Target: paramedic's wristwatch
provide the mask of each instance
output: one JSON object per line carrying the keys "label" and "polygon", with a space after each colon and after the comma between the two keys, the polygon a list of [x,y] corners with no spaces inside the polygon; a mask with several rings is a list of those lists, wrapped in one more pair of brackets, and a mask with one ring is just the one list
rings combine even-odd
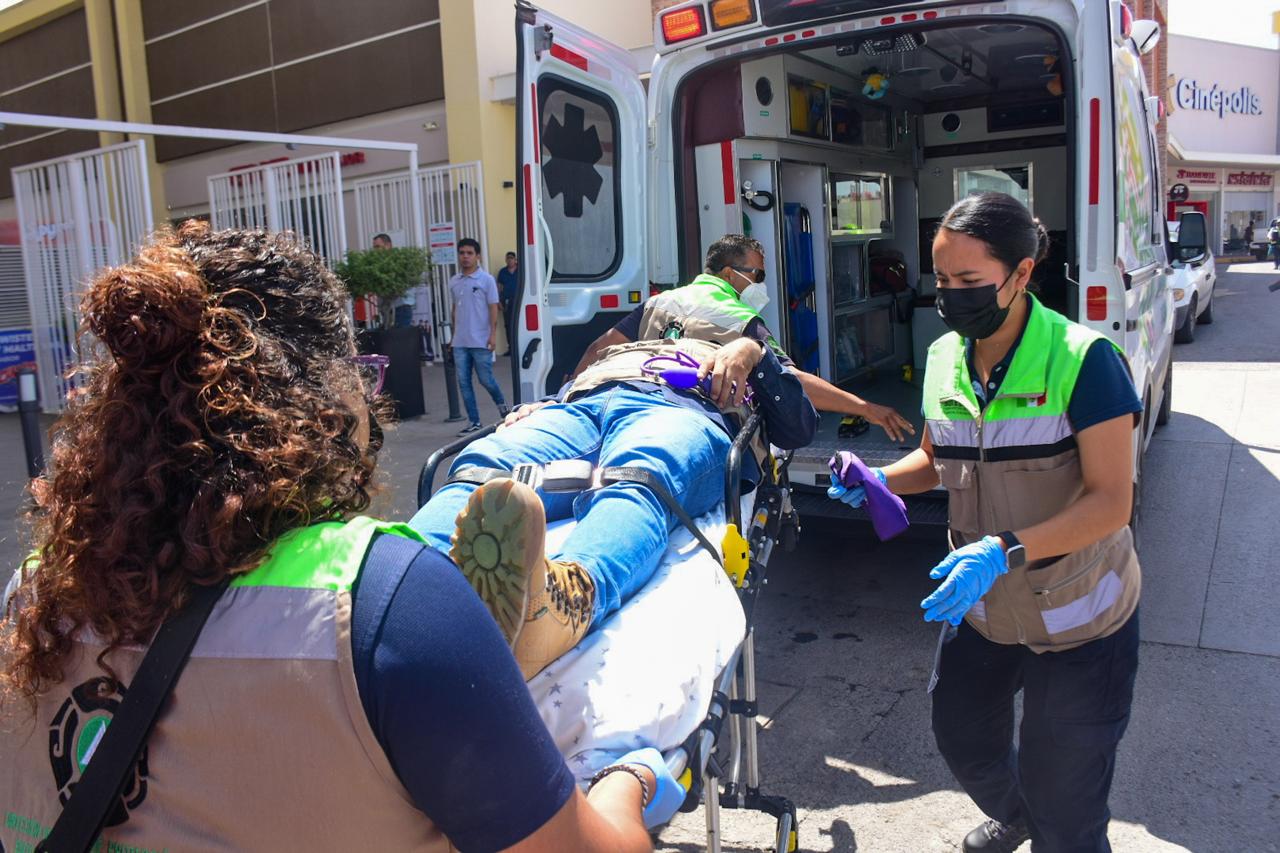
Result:
{"label": "paramedic's wristwatch", "polygon": [[998,534],[998,538],[1005,544],[1007,563],[1010,570],[1020,568],[1026,564],[1026,554],[1024,546],[1012,531],[1005,531]]}

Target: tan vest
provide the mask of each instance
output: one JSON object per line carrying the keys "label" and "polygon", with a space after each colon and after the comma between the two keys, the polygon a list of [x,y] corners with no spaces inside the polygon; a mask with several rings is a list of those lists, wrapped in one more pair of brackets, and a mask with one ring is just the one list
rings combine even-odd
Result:
{"label": "tan vest", "polygon": [[[699,363],[707,361],[718,348],[741,337],[746,324],[719,314],[707,317],[702,302],[693,298],[693,286],[686,286],[651,297],[645,306],[637,341],[605,348],[594,363],[575,378],[564,398],[568,401],[582,397],[603,385],[616,382],[637,381],[661,383],[659,378],[643,369],[644,362],[655,356],[683,352]],[[752,414],[748,405],[716,407],[740,426]],[[757,438],[751,443],[758,462],[767,456],[767,449]],[[705,401],[712,402],[710,398],[698,393]],[[730,324],[730,329],[717,324]]]}
{"label": "tan vest", "polygon": [[[954,332],[943,336],[931,345],[925,381],[924,406],[937,472],[948,492],[951,546],[958,547],[1004,531],[1024,529],[1054,516],[1081,497],[1084,487],[1080,458],[1067,411],[1085,353],[1100,336],[1031,299],[1034,304],[1022,339],[996,397],[981,411],[970,383],[963,342]],[[1133,614],[1140,596],[1141,574],[1130,528],[1125,527],[1068,555],[1033,561],[1002,576],[965,617],[971,626],[993,642],[1025,645],[1037,652],[1066,650],[1118,631]]]}
{"label": "tan vest", "polygon": [[[315,567],[310,586],[278,586],[262,566],[248,576],[266,582],[229,588],[216,605],[151,736],[121,802],[103,834],[104,850],[230,851],[408,850],[444,853],[455,848],[414,804],[397,778],[371,728],[358,695],[352,660],[350,566],[332,566],[334,559],[358,567],[374,531],[399,532],[400,528],[359,519],[347,524],[314,525],[333,559]],[[0,724],[0,848],[6,851],[29,850],[48,833],[119,700],[120,694],[99,695],[104,673],[94,661],[103,644],[86,633],[80,637],[62,682],[41,696],[33,718],[25,705],[14,706]],[[108,662],[127,685],[141,661],[144,650],[131,648],[111,653]],[[302,548],[291,555],[296,564],[313,552]],[[285,536],[272,552],[272,558],[288,546]]]}

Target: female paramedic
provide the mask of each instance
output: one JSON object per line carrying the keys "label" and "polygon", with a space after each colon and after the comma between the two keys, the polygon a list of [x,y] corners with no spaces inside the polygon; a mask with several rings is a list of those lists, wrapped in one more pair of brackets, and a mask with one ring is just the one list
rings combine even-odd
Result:
{"label": "female paramedic", "polygon": [[288,236],[258,231],[218,231],[190,222],[175,233],[161,232],[128,264],[101,272],[84,295],[85,330],[102,345],[57,429],[50,474],[33,482],[33,556],[9,584],[0,627],[0,795],[0,850],[32,849],[54,826],[95,753],[111,758],[111,719],[134,687],[140,659],[160,624],[205,588],[221,589],[189,660],[138,758],[101,836],[118,849],[648,851],[646,825],[668,820],[684,797],[654,749],[640,750],[601,772],[587,796],[582,794],[540,719],[502,634],[455,566],[406,526],[364,518],[381,439],[372,403],[382,381],[357,358],[344,288],[315,255]]}
{"label": "female paramedic", "polygon": [[[942,584],[921,603],[926,621],[944,622],[934,674],[932,725],[939,748],[954,776],[989,819],[964,838],[964,851],[1012,851],[1030,836],[1035,853],[1107,851],[1108,798],[1118,743],[1128,722],[1137,663],[1140,572],[1130,529],[1133,432],[1141,406],[1122,355],[1107,339],[1044,306],[1027,290],[1035,264],[1045,256],[1049,236],[1023,205],[1006,194],[988,193],[963,199],[945,215],[932,245],[939,313],[952,331],[931,344],[924,383],[925,430],[920,449],[874,474],[894,493],[920,493],[942,483],[948,490],[952,550],[929,574]],[[864,487],[834,486],[828,494],[856,505],[865,500]],[[1014,742],[1014,695],[1023,691],[1023,718],[1016,746]]]}

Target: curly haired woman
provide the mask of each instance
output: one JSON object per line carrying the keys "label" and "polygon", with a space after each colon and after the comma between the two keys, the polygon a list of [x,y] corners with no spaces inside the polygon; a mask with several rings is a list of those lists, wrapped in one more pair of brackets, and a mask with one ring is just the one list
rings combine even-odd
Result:
{"label": "curly haired woman", "polygon": [[[130,263],[101,272],[83,297],[84,328],[102,345],[57,430],[50,475],[34,483],[34,553],[11,583],[0,624],[0,809],[0,850],[27,848],[49,833],[162,621],[186,605],[194,588],[228,581],[102,835],[106,842],[133,849],[650,850],[644,822],[663,819],[646,800],[668,777],[652,749],[632,756],[583,796],[543,726],[500,631],[457,569],[408,527],[364,518],[381,437],[360,369],[342,286],[314,255],[287,236],[257,231],[219,231],[191,222],[175,233],[159,233]],[[435,601],[430,613],[404,604]]]}

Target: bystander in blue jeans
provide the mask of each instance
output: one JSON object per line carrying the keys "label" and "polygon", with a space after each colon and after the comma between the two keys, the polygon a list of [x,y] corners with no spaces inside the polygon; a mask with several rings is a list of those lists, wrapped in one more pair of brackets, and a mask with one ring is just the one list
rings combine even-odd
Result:
{"label": "bystander in blue jeans", "polygon": [[[519,463],[543,463],[568,459],[586,459],[600,467],[635,466],[653,473],[683,508],[693,517],[708,512],[722,501],[725,465],[732,440],[710,418],[666,400],[660,388],[647,392],[613,384],[572,402],[544,407],[514,425],[472,443],[458,457],[451,470],[472,466],[508,469]],[[540,492],[549,522],[573,517],[579,522],[558,552],[547,557],[576,562],[586,570],[596,585],[593,628],[643,586],[656,570],[677,520],[654,493],[638,483],[622,482],[578,494]],[[437,491],[409,522],[435,548],[448,554],[456,518],[477,486],[453,482]]]}
{"label": "bystander in blue jeans", "polygon": [[459,389],[471,424],[481,424],[479,412],[471,377],[471,371],[473,366],[480,383],[488,392],[494,403],[501,409],[505,409],[506,405],[503,393],[493,375],[494,352],[484,347],[454,347],[453,352]]}

